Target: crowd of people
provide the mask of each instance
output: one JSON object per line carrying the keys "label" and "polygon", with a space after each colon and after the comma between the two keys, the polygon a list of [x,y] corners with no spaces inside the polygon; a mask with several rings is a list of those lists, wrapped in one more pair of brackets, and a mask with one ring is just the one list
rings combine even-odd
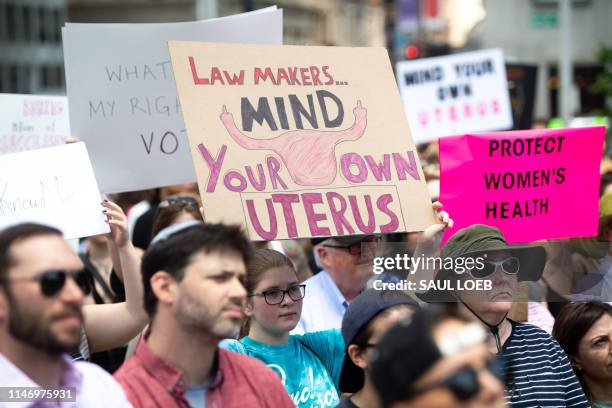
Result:
{"label": "crowd of people", "polygon": [[[71,401],[54,398],[23,405],[4,396],[0,406],[48,406],[111,407],[388,407],[534,407],[539,406],[612,407],[612,322],[610,256],[612,233],[612,193],[601,194],[599,237],[510,246],[499,229],[477,224],[458,231],[441,247],[441,236],[454,222],[437,201],[432,207],[438,222],[421,233],[327,237],[277,242],[250,242],[238,226],[207,223],[195,184],[166,187],[152,193],[121,194],[100,203],[111,230],[109,235],[82,239],[77,254],[55,228],[27,222],[0,231],[0,385],[8,387],[34,387],[66,390]],[[401,252],[448,259],[483,258],[482,268],[459,271],[449,267],[373,274],[373,258]],[[398,284],[405,278],[451,283],[433,290],[376,290],[375,280]],[[456,290],[470,280],[491,280],[491,289]],[[529,314],[520,314],[520,300],[528,303]]]}

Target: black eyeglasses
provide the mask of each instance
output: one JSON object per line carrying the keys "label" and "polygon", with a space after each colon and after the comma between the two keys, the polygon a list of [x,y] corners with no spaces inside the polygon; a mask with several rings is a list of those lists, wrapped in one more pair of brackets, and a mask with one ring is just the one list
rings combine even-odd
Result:
{"label": "black eyeglasses", "polygon": [[[436,388],[443,387],[447,387],[459,401],[467,401],[475,397],[480,391],[480,383],[478,377],[478,370],[470,366],[464,367],[439,382],[423,386],[415,389],[408,392],[408,400]],[[505,358],[498,356],[486,363],[486,369],[492,373],[496,378],[505,383],[507,372],[507,364]]]}
{"label": "black eyeglasses", "polygon": [[37,281],[39,282],[42,294],[47,297],[51,297],[57,294],[61,291],[65,284],[67,277],[74,279],[76,283],[85,295],[91,294],[92,284],[89,274],[84,269],[73,273],[60,270],[48,270],[41,274],[33,277],[24,278],[18,277],[9,279],[15,281]]}
{"label": "black eyeglasses", "polygon": [[519,258],[515,257],[509,257],[499,261],[483,261],[484,267],[481,269],[474,267],[468,270],[468,272],[471,276],[475,278],[480,279],[486,278],[492,275],[496,270],[499,265],[503,272],[509,275],[515,275],[519,273],[520,267],[520,262]]}
{"label": "black eyeglasses", "polygon": [[250,297],[257,296],[263,296],[265,301],[269,305],[277,305],[282,303],[286,294],[294,301],[298,301],[304,298],[305,294],[305,289],[306,285],[302,284],[303,285],[296,285],[289,287],[285,290],[281,289],[272,289],[268,290],[258,293],[254,293],[248,296]]}
{"label": "black eyeglasses", "polygon": [[346,246],[327,244],[321,245],[324,247],[338,249],[346,250],[352,255],[360,255],[362,252],[362,244],[366,246],[369,251],[372,251],[380,241],[380,238],[376,237],[372,237]]}
{"label": "black eyeglasses", "polygon": [[181,204],[187,206],[192,206],[199,207],[199,202],[195,198],[188,196],[181,196],[177,197],[171,197],[164,200],[159,203],[159,208],[166,208],[174,205]]}

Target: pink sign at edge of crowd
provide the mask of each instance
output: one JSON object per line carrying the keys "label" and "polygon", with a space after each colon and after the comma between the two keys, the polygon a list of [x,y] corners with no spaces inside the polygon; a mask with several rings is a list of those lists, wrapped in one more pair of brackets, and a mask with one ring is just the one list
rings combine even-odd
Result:
{"label": "pink sign at edge of crowd", "polygon": [[[442,242],[446,242],[457,230],[479,223],[499,227],[509,243],[520,243],[546,239],[595,236],[598,228],[599,170],[605,134],[605,126],[594,127],[511,131],[468,134],[439,139],[441,188],[440,199],[445,209],[455,221],[455,226],[444,234]],[[512,189],[504,191],[486,190],[484,178],[485,173],[511,172],[565,168],[564,181],[557,185],[553,179],[549,185],[523,189]],[[540,138],[559,137],[565,138],[560,151],[547,154],[520,156],[520,165],[515,157],[488,157],[489,140]],[[548,212],[544,215],[537,215],[520,219],[486,219],[486,201],[492,202],[532,200],[537,197],[548,197]],[[486,199],[493,193],[494,200]]]}

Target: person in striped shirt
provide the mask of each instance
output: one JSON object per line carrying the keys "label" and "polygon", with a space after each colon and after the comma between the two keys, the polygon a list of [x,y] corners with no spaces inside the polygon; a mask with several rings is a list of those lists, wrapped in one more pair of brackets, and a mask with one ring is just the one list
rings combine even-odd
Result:
{"label": "person in striped shirt", "polygon": [[[519,281],[538,281],[546,261],[545,248],[538,246],[510,246],[497,228],[484,225],[473,225],[459,231],[449,239],[441,251],[440,258],[453,260],[453,262],[444,262],[444,266],[452,264],[452,268],[443,268],[436,274],[436,281],[440,284],[446,281],[445,288],[429,297],[437,300],[456,301],[460,310],[475,316],[489,332],[489,349],[505,357],[508,365],[508,375],[506,379],[506,397],[513,407],[589,407],[587,399],[565,353],[551,336],[540,328],[511,320],[507,317],[517,293]],[[473,285],[482,289],[470,289]],[[473,262],[467,262],[471,257]]]}

